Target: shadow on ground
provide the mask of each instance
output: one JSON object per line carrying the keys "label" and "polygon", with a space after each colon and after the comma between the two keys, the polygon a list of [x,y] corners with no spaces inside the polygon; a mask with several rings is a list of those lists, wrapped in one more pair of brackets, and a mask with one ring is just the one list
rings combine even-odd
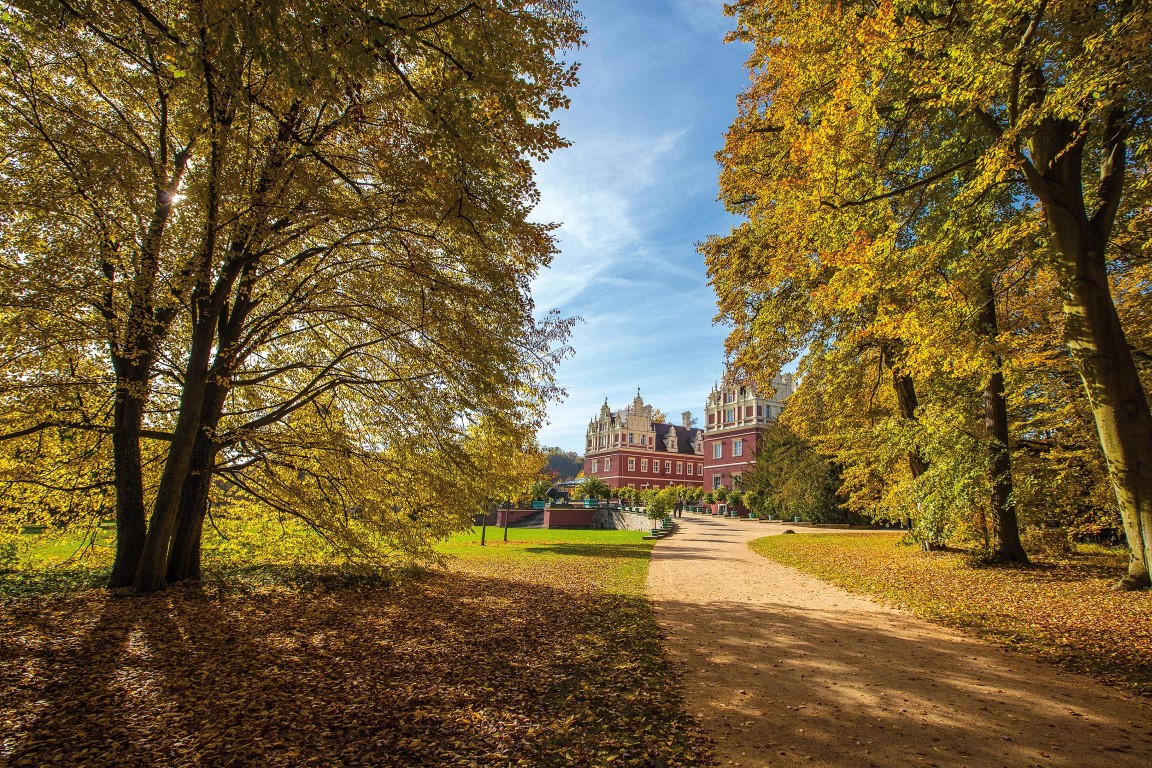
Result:
{"label": "shadow on ground", "polygon": [[561,543],[552,545],[538,546],[529,546],[524,548],[528,553],[543,554],[572,555],[602,558],[648,559],[651,552],[651,546],[644,544],[595,544]]}
{"label": "shadow on ground", "polygon": [[117,599],[100,592],[6,602],[0,621],[0,763],[13,766],[70,765],[322,765],[439,766],[702,765],[705,744],[682,711],[651,612],[642,599],[582,592],[511,579],[440,573],[397,588],[347,586],[306,592],[272,588],[248,594],[210,594],[182,588],[149,598]]}
{"label": "shadow on ground", "polygon": [[975,640],[939,631],[908,616],[874,607],[860,614],[828,607],[806,607],[791,600],[751,603],[735,599],[701,603],[661,600],[657,612],[667,632],[674,662],[685,672],[689,710],[718,740],[720,757],[749,765],[796,766],[1041,766],[1141,768],[1152,763],[1152,708],[1144,701]]}

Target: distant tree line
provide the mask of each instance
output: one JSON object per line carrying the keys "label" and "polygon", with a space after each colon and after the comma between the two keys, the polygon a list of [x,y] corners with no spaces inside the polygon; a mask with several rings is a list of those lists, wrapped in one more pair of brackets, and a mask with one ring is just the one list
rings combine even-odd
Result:
{"label": "distant tree line", "polygon": [[555,473],[555,479],[559,482],[575,479],[583,469],[583,456],[571,451],[565,451],[558,447],[544,447],[543,449],[548,458],[548,470]]}

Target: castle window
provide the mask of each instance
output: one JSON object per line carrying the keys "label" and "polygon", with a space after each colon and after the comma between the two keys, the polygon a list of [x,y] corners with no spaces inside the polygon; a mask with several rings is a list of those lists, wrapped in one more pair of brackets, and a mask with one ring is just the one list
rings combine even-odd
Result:
{"label": "castle window", "polygon": [[671,473],[671,462],[669,461],[665,461],[664,464],[664,471],[667,475]]}
{"label": "castle window", "polygon": [[597,461],[593,461],[592,464],[592,474],[596,474],[599,470],[599,462]]}
{"label": "castle window", "polygon": [[648,471],[648,459],[642,459],[641,462],[641,471],[646,472]]}
{"label": "castle window", "polygon": [[628,461],[628,471],[635,471],[635,458],[629,456]]}
{"label": "castle window", "polygon": [[742,456],[742,439],[734,439],[732,447],[732,456]]}
{"label": "castle window", "polygon": [[676,472],[679,476],[684,474],[684,463],[681,461],[677,461]]}
{"label": "castle window", "polygon": [[717,442],[713,444],[713,459],[719,459],[723,458],[723,442]]}
{"label": "castle window", "polygon": [[611,467],[611,458],[606,458],[604,461],[604,471],[606,472],[610,471]]}

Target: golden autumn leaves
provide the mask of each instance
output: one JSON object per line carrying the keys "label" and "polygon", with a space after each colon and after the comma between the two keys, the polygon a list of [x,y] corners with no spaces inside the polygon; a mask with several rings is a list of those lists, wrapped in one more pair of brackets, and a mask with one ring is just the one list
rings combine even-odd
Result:
{"label": "golden autumn leaves", "polygon": [[[199,573],[199,536],[210,500],[239,515],[249,506],[301,517],[352,555],[374,557],[384,551],[427,553],[430,541],[468,522],[490,469],[466,444],[469,425],[524,448],[556,387],[553,377],[570,321],[551,315],[537,321],[527,286],[555,249],[549,226],[527,221],[536,194],[530,162],[564,144],[548,114],[563,103],[575,70],[559,56],[581,39],[579,17],[569,3],[403,3],[244,6],[210,3],[15,4],[0,31],[4,49],[0,123],[9,151],[0,179],[7,237],[2,257],[4,324],[4,478],[36,493],[8,511],[12,523],[35,507],[61,525],[67,509],[117,517],[118,551],[111,584],[148,592]],[[101,490],[67,480],[78,457]],[[55,428],[77,437],[71,449],[53,438]]]}
{"label": "golden autumn leaves", "polygon": [[721,197],[746,223],[703,244],[722,319],[733,324],[728,346],[740,368],[763,381],[798,354],[804,379],[787,418],[844,465],[850,506],[882,517],[923,522],[919,532],[928,541],[960,532],[981,539],[990,556],[1013,558],[1016,510],[1029,525],[1065,525],[1083,531],[1110,527],[1110,509],[1119,511],[1133,560],[1123,587],[1147,586],[1152,533],[1152,421],[1135,356],[1147,356],[1140,319],[1147,314],[1147,250],[1148,166],[1145,108],[1152,83],[1147,55],[1149,11],[1141,4],[1040,2],[1009,3],[808,3],[748,2],[736,4],[737,38],[752,43],[751,80],[722,152]]}

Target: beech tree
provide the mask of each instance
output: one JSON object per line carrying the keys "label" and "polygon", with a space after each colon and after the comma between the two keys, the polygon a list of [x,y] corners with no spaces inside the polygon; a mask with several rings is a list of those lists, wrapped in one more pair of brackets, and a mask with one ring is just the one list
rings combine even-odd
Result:
{"label": "beech tree", "polygon": [[[803,263],[832,254],[846,267],[820,285],[879,316],[884,328],[902,327],[901,342],[916,341],[924,329],[905,322],[915,282],[888,281],[894,293],[874,290],[890,271],[911,279],[925,248],[956,247],[976,211],[997,197],[1008,198],[1013,216],[983,216],[982,235],[1008,243],[1041,221],[1044,234],[1025,256],[1037,267],[1021,279],[1050,272],[1061,286],[1066,344],[1091,408],[1132,555],[1129,572],[1118,588],[1147,588],[1152,506],[1148,460],[1152,427],[1146,397],[1110,287],[1109,274],[1121,281],[1134,266],[1112,242],[1115,231],[1128,232],[1146,206],[1147,103],[1150,81],[1148,8],[1139,3],[1014,2],[877,3],[747,1],[731,6],[740,21],[736,36],[756,45],[749,65],[754,76],[723,154],[722,195],[734,211],[749,216],[745,250],[779,257],[775,280],[763,277],[763,258],[740,271],[713,260],[713,279],[721,299],[721,315],[734,323],[733,349],[771,346],[786,330],[759,315],[765,294],[775,301],[788,291],[791,275],[812,273]],[[975,278],[986,256],[978,248],[956,251]],[[982,282],[996,299],[997,283],[994,270]],[[1126,178],[1137,180],[1136,194],[1124,195]],[[778,170],[784,158],[797,165],[790,175]],[[768,353],[749,353],[742,360],[755,364]],[[993,337],[991,314],[979,323]],[[834,338],[841,347],[853,339],[843,334]],[[861,304],[861,291],[880,300]],[[808,302],[798,289],[794,301]]]}
{"label": "beech tree", "polygon": [[[451,6],[410,0],[394,3],[246,6],[211,3],[18,4],[6,19],[5,129],[23,150],[5,166],[5,212],[26,238],[11,248],[5,267],[21,282],[10,303],[23,309],[103,318],[104,331],[70,343],[107,343],[116,380],[112,421],[90,425],[113,433],[119,536],[112,585],[153,592],[168,581],[198,575],[199,534],[215,471],[222,461],[238,487],[287,508],[254,478],[331,475],[323,499],[353,476],[349,456],[393,468],[392,493],[400,497],[405,468],[460,443],[470,420],[497,420],[505,431],[531,433],[556,388],[551,378],[569,325],[555,316],[536,321],[527,284],[554,251],[549,227],[526,220],[536,198],[531,163],[563,144],[549,115],[563,105],[575,71],[558,56],[580,40],[579,18],[568,2],[475,2]],[[47,259],[72,272],[68,291],[44,279]],[[141,441],[159,437],[158,466],[145,469]],[[298,412],[311,407],[324,418],[299,421]],[[321,458],[348,466],[312,471]]]}

